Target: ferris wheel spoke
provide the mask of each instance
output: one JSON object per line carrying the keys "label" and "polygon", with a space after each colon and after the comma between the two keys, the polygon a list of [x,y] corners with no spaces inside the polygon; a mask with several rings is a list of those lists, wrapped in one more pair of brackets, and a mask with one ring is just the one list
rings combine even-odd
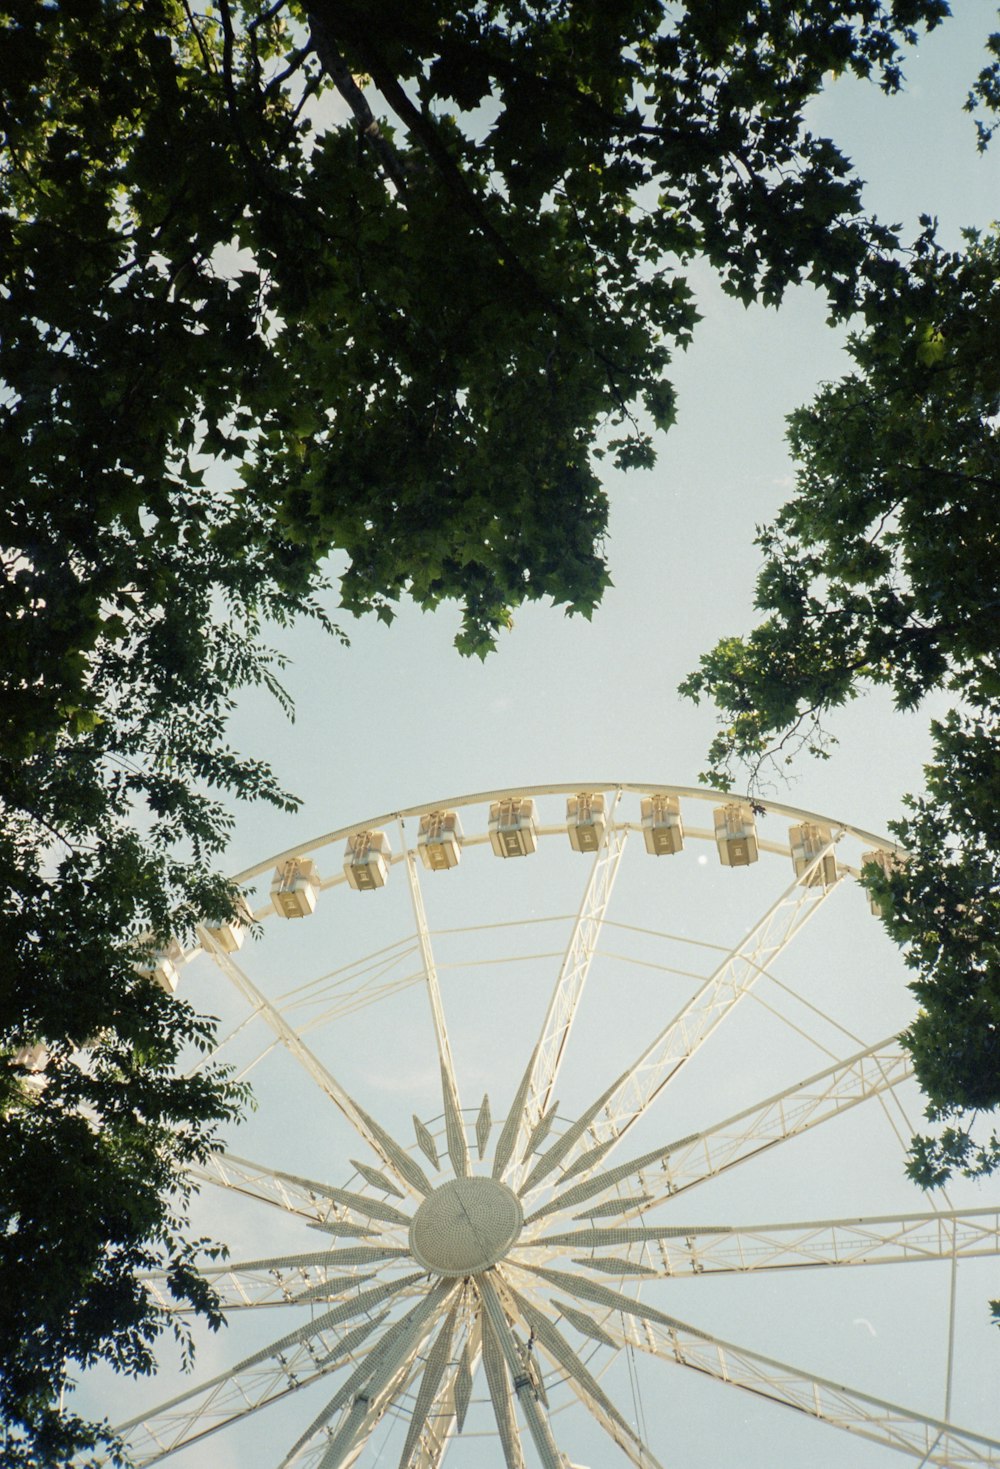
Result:
{"label": "ferris wheel spoke", "polygon": [[610,1416],[600,1402],[588,1395],[584,1395],[583,1388],[571,1377],[568,1381],[569,1388],[583,1404],[591,1416],[604,1430],[607,1434],[622,1450],[635,1469],[662,1469],[660,1462],[652,1453],[644,1442],[632,1434],[630,1429],[626,1434],[618,1425],[617,1419]]}
{"label": "ferris wheel spoke", "polygon": [[405,862],[426,988],[430,1004],[441,1075],[447,1148],[456,1176],[467,1176],[471,1169],[454,1064],[450,1046],[418,873],[415,854],[405,848],[403,824],[400,820],[400,832],[404,845]]}
{"label": "ferris wheel spoke", "polygon": [[895,1088],[912,1076],[912,1062],[894,1035],[717,1124],[632,1159],[597,1172],[552,1197],[527,1216],[526,1225],[563,1211],[581,1208],[578,1219],[592,1216],[582,1205],[623,1184],[638,1181],[641,1190],[633,1204],[627,1204],[620,1218],[642,1213],[673,1196],[841,1115],[861,1103]]}
{"label": "ferris wheel spoke", "polygon": [[801,886],[796,879],[673,1019],[587,1112],[544,1154],[523,1183],[523,1192],[528,1192],[561,1165],[584,1135],[597,1144],[608,1141],[614,1149],[677,1072],[749,991],[766,968],[790,942],[836,887]]}
{"label": "ferris wheel spoke", "polygon": [[[378,1310],[391,1299],[423,1279],[422,1271],[391,1282],[384,1282],[359,1293],[240,1361],[230,1370],[191,1388],[148,1413],[128,1421],[115,1430],[128,1441],[132,1461],[137,1467],[156,1463],[183,1447],[240,1420],[282,1398],[342,1365],[346,1351],[351,1351],[386,1318]],[[343,1333],[336,1329],[363,1315],[369,1319]]]}
{"label": "ferris wheel spoke", "polygon": [[483,1364],[494,1415],[507,1469],[524,1469],[524,1458],[512,1402],[511,1389],[511,1371],[516,1382],[519,1374],[517,1364],[521,1361],[514,1350],[515,1366],[511,1368],[508,1358],[512,1346],[508,1340],[509,1329],[502,1309],[489,1282],[484,1275],[476,1283],[483,1309],[481,1318],[483,1347]]}
{"label": "ferris wheel spoke", "polygon": [[[454,867],[457,852],[424,853],[409,820],[438,813],[457,834],[459,820],[440,803],[366,821],[365,831],[399,821],[397,856],[409,892],[391,900],[361,956],[343,964],[329,936],[353,934],[351,881],[315,873],[315,852],[361,827],[280,854],[259,870],[299,862],[303,914],[326,892],[311,925],[273,924],[276,944],[292,933],[307,975],[248,957],[224,931],[206,930],[203,946],[227,986],[236,986],[241,1026],[256,1027],[257,1052],[287,1050],[277,1107],[315,1118],[318,1162],[302,1162],[307,1177],[221,1154],[190,1170],[192,1179],[226,1189],[225,1216],[261,1203],[285,1216],[236,1260],[210,1260],[192,1281],[233,1312],[239,1362],[225,1373],[163,1389],[178,1395],[123,1427],[137,1469],[211,1455],[217,1430],[233,1428],[232,1452],[287,1421],[280,1469],[359,1469],[374,1458],[400,1469],[444,1469],[450,1457],[511,1469],[568,1469],[571,1436],[603,1430],[629,1469],[661,1469],[645,1441],[666,1452],[644,1423],[634,1375],[638,1351],[701,1375],[730,1385],[870,1439],[876,1459],[890,1448],[908,1453],[916,1469],[1000,1469],[1000,1443],[950,1423],[960,1262],[1000,1255],[1000,1208],[957,1209],[871,1197],[862,1218],[816,1218],[846,1205],[817,1203],[768,1224],[766,1211],[689,1210],[677,1194],[768,1154],[777,1180],[837,1151],[838,1134],[812,1132],[871,1098],[879,1103],[847,1124],[891,1122],[904,1149],[913,1067],[895,1037],[868,1048],[837,1007],[868,1002],[861,971],[841,973],[833,1016],[791,985],[779,958],[856,860],[842,846],[890,851],[885,840],[788,807],[771,811],[799,824],[758,844],[797,879],[780,878],[741,929],[695,934],[696,920],[725,916],[700,902],[681,920],[613,907],[634,874],[642,899],[680,901],[621,865],[628,832],[650,829],[627,818],[635,787],[601,785],[608,816],[597,842],[577,840],[572,812],[557,826],[530,821],[506,855],[529,851],[550,834],[575,878],[569,907],[537,904],[537,884],[502,892],[474,864],[493,847],[486,811],[514,792],[455,798],[455,807],[476,807],[457,878],[426,877],[423,856]],[[916,1282],[950,1292],[944,1390],[934,1420],[730,1343],[673,1317],[676,1277],[770,1273],[937,1260]],[[530,1060],[521,1049],[496,1122],[492,1116],[507,1048],[490,1036],[475,1107],[464,1110],[448,1028],[446,945],[458,934],[463,966],[512,965],[504,933],[527,924],[557,924],[557,941],[514,946],[548,951],[521,954],[504,1008],[512,1035],[535,1003]],[[563,1067],[588,1017],[582,993],[603,966],[622,964],[681,979],[683,991],[657,983],[633,1040],[566,1115]],[[684,1086],[758,1000],[779,1022],[780,1060],[748,1052],[732,1074],[752,1087],[721,1122],[725,1103],[680,1126],[703,1128],[656,1148],[650,1109],[675,1078]],[[414,1115],[415,1137],[390,1134],[364,1107],[384,1113],[343,1052],[383,1045],[399,1024],[441,1074],[439,1120],[421,1120],[422,1072],[404,1077],[393,1110]],[[329,1021],[411,984],[424,990],[414,1018],[364,1010],[347,1032]],[[167,1270],[143,1278],[150,1297],[180,1326],[192,1307],[174,1299]],[[912,1275],[816,1277],[823,1290],[897,1284],[908,1293]],[[844,940],[862,943],[867,903],[844,919]],[[440,928],[435,899],[463,899],[470,905]],[[683,941],[702,957],[681,970],[666,963]],[[577,786],[516,793],[551,803]],[[674,803],[724,799],[720,794],[679,790]],[[528,964],[546,960],[550,978],[538,992]],[[686,822],[689,839],[711,842],[713,830]],[[823,1055],[798,1070],[803,1042]],[[276,1324],[251,1313],[290,1306]],[[527,915],[507,906],[510,897],[529,903]],[[807,1066],[825,1068],[790,1087]],[[727,894],[741,880],[719,874]]]}
{"label": "ferris wheel spoke", "polygon": [[422,1343],[460,1287],[453,1280],[439,1280],[411,1310],[386,1331],[361,1368],[350,1377],[328,1407],[327,1418],[340,1409],[344,1409],[341,1421],[318,1462],[317,1469],[342,1469],[354,1459],[396,1395],[404,1390],[420,1370],[417,1355]]}
{"label": "ferris wheel spoke", "polygon": [[[332,1399],[299,1438],[282,1460],[279,1469],[288,1469],[293,1463],[300,1469],[313,1469],[324,1453],[329,1442],[329,1434],[325,1431],[329,1420],[343,1391],[343,1384],[336,1397]],[[364,1323],[345,1335],[341,1342],[338,1360],[331,1365],[331,1370],[342,1368],[349,1362],[354,1362],[354,1370],[347,1382],[353,1384],[363,1380],[371,1374],[367,1359],[374,1353],[377,1343],[369,1343],[362,1348],[362,1343],[369,1330],[384,1323],[388,1317],[387,1311],[372,1324]]]}
{"label": "ferris wheel spoke", "polygon": [[[632,1346],[811,1415],[816,1418],[917,1457],[924,1464],[940,1465],[944,1469],[972,1469],[976,1466],[1000,1467],[1000,1442],[835,1383],[722,1340],[617,1291],[568,1272],[530,1266],[531,1272],[566,1294],[603,1307],[607,1313],[601,1320],[601,1330],[620,1348]],[[626,1332],[615,1328],[612,1313],[619,1313],[633,1323]]]}
{"label": "ferris wheel spoke", "polygon": [[325,1185],[295,1176],[227,1154],[212,1154],[204,1164],[190,1166],[188,1172],[193,1180],[202,1184],[207,1183],[239,1194],[303,1220],[313,1227],[321,1227],[331,1232],[338,1221],[342,1221],[344,1233],[350,1236],[362,1236],[372,1233],[372,1228],[349,1223],[346,1216],[347,1210],[334,1210]]}
{"label": "ferris wheel spoke", "polygon": [[332,1234],[361,1238],[409,1228],[410,1217],[387,1201],[253,1163],[231,1154],[213,1154],[207,1162],[189,1169],[194,1180],[210,1183],[253,1198],[307,1220],[311,1226]]}
{"label": "ferris wheel spoke", "polygon": [[601,844],[595,856],[537,1043],[527,1067],[527,1085],[519,1114],[513,1149],[515,1161],[514,1174],[520,1175],[522,1151],[533,1130],[552,1103],[553,1092],[609,903],[628,834],[627,826],[616,826],[615,817],[621,796],[619,790],[611,807]]}
{"label": "ferris wheel spoke", "polygon": [[[333,1276],[327,1267],[327,1255],[278,1257],[273,1260],[234,1264],[223,1270],[199,1272],[201,1279],[211,1286],[224,1312],[259,1309],[294,1304],[331,1300],[375,1278],[372,1272]],[[147,1292],[160,1308],[172,1314],[191,1314],[196,1307],[177,1301],[170,1292],[167,1272],[158,1272],[142,1280]]]}
{"label": "ferris wheel spoke", "polygon": [[611,1311],[619,1311],[638,1318],[671,1326],[675,1324],[674,1318],[667,1316],[654,1307],[576,1273],[558,1270],[522,1261],[512,1262],[520,1270],[545,1281],[573,1299],[577,1303],[584,1301]]}
{"label": "ferris wheel spoke", "polygon": [[472,1384],[482,1356],[482,1335],[481,1322],[478,1315],[469,1321],[464,1345],[455,1363],[449,1366],[442,1381],[407,1469],[438,1469],[456,1433],[460,1433],[464,1423]]}
{"label": "ferris wheel spoke", "polygon": [[492,1175],[495,1180],[503,1178],[513,1157],[533,1073],[534,1052],[519,1085],[495,1148]]}
{"label": "ferris wheel spoke", "polygon": [[[373,1377],[374,1367],[370,1359],[375,1354],[373,1349],[356,1367],[355,1371],[314,1419],[281,1461],[277,1469],[317,1469],[327,1459],[335,1432],[329,1426],[330,1420],[350,1397],[357,1392],[364,1392],[365,1384]],[[416,1365],[412,1362],[403,1364],[392,1385],[393,1393],[403,1393],[416,1375]],[[360,1437],[348,1451],[343,1463],[352,1464],[364,1448],[367,1435]]]}
{"label": "ferris wheel spoke", "polygon": [[[412,1258],[402,1245],[363,1245],[354,1248],[303,1252],[203,1267],[197,1273],[217,1295],[224,1312],[324,1300],[366,1282],[385,1269],[397,1268]],[[145,1288],[159,1307],[173,1314],[194,1312],[194,1307],[178,1301],[171,1292],[169,1272],[160,1270],[142,1277]],[[367,1264],[376,1267],[370,1273],[359,1273]],[[348,1270],[348,1274],[336,1275],[340,1269]]]}
{"label": "ferris wheel spoke", "polygon": [[[412,1322],[414,1315],[426,1306],[426,1295],[424,1301],[406,1316],[392,1325],[381,1342],[359,1363],[296,1441],[282,1460],[279,1469],[315,1469],[326,1454],[333,1436],[328,1426],[332,1417],[364,1390],[365,1386],[373,1377],[387,1351]],[[376,1357],[376,1350],[382,1355]]]}
{"label": "ferris wheel spoke", "polygon": [[[902,1215],[744,1226],[640,1225],[583,1229],[547,1235],[538,1240],[539,1246],[597,1250],[649,1243],[658,1245],[659,1264],[650,1272],[662,1277],[690,1274],[742,1272],[823,1266],[834,1267],[939,1261],[1000,1254],[1000,1208],[985,1208],[973,1210],[929,1211]],[[601,1269],[600,1257],[584,1262]]]}
{"label": "ferris wheel spoke", "polygon": [[354,1099],[304,1041],[298,1031],[288,1023],[280,1011],[259,989],[230,955],[217,950],[213,956],[216,963],[264,1020],[289,1052],[337,1108],[358,1134],[391,1170],[413,1196],[426,1196],[432,1187],[422,1169]]}
{"label": "ferris wheel spoke", "polygon": [[622,1332],[605,1322],[608,1331],[623,1348],[629,1346],[768,1400],[794,1409],[822,1422],[917,1458],[919,1465],[934,1465],[944,1469],[996,1469],[1000,1464],[1000,1442],[885,1400],[873,1397],[724,1341],[677,1321],[667,1324],[646,1319],[641,1327]]}
{"label": "ferris wheel spoke", "polygon": [[565,1378],[574,1393],[595,1419],[638,1469],[660,1469],[659,1463],[645,1443],[641,1441],[553,1321],[538,1307],[534,1305],[508,1284],[506,1288],[545,1353]]}
{"label": "ferris wheel spoke", "polygon": [[406,1469],[415,1448],[425,1428],[430,1412],[436,1405],[440,1386],[448,1364],[455,1325],[456,1311],[454,1306],[446,1318],[431,1349],[427,1356],[409,1427],[400,1458],[400,1469]]}

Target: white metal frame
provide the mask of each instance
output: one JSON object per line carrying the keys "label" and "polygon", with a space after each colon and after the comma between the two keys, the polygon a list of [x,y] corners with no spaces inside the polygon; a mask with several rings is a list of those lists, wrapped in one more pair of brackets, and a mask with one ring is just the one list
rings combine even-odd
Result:
{"label": "white metal frame", "polygon": [[[851,844],[893,852],[892,845],[859,828],[784,805],[768,808],[788,822],[825,821],[832,839],[804,874],[793,876],[788,842],[758,830],[765,861],[786,860],[777,895],[621,1073],[574,1118],[560,1115],[555,1088],[609,913],[629,831],[640,831],[639,796],[677,795],[683,804],[686,842],[715,847],[711,810],[727,796],[673,785],[578,783],[491,791],[370,818],[279,854],[236,876],[246,889],[265,878],[256,920],[270,917],[266,878],[288,858],[322,859],[355,831],[396,826],[390,876],[408,887],[413,931],[351,970],[350,1009],[363,1002],[366,973],[380,996],[417,982],[425,992],[441,1081],[441,1118],[415,1119],[416,1143],[407,1142],[377,1121],[378,1099],[360,1104],[304,1035],[309,1028],[206,933],[201,946],[267,1031],[350,1126],[360,1151],[333,1184],[222,1153],[192,1172],[195,1182],[273,1211],[304,1230],[301,1248],[205,1267],[204,1275],[233,1315],[296,1312],[296,1325],[218,1373],[120,1425],[137,1466],[154,1464],[326,1378],[329,1395],[287,1448],[279,1469],[345,1469],[358,1462],[386,1414],[405,1424],[396,1443],[401,1469],[437,1469],[474,1412],[492,1417],[495,1449],[479,1452],[481,1469],[568,1469],[549,1393],[580,1406],[637,1469],[658,1469],[657,1451],[611,1394],[615,1358],[639,1352],[808,1415],[926,1464],[1000,1467],[1000,1441],[727,1342],[660,1309],[659,1280],[730,1275],[790,1276],[792,1271],[951,1262],[947,1403],[950,1399],[956,1328],[955,1275],[960,1259],[1000,1255],[1000,1208],[943,1208],[766,1223],[700,1222],[686,1218],[682,1194],[789,1145],[858,1107],[887,1105],[912,1074],[908,1058],[893,1038],[870,1044],[717,1122],[619,1161],[611,1157],[697,1052],[706,1047],[824,903],[840,899],[857,867],[844,858]],[[538,822],[540,871],[558,844],[562,860],[577,863],[584,885],[540,1030],[496,1135],[488,1096],[474,1112],[462,1106],[424,885],[459,881],[468,862],[490,863],[486,815],[489,802],[523,796],[539,802],[583,791],[604,792],[609,817],[592,860],[567,852],[564,821]],[[525,1218],[521,1233],[500,1264],[463,1279],[435,1278],[410,1254],[409,1224],[424,1199],[447,1178],[492,1177],[519,1197]],[[466,811],[463,865],[424,883],[407,833],[409,818],[453,807]],[[328,859],[319,894],[344,884],[343,901],[372,901],[348,892],[339,863]],[[164,1310],[177,1310],[164,1277],[151,1276],[147,1288]],[[833,855],[837,881],[812,884],[808,878]],[[416,954],[417,971],[393,978],[393,964]],[[684,862],[688,852],[649,861]]]}

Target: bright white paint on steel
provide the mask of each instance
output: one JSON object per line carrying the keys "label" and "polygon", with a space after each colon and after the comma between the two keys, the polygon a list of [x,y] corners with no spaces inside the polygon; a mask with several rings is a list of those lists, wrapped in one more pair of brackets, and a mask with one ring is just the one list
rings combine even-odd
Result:
{"label": "bright white paint on steel", "polygon": [[426,1194],[430,1188],[427,1178],[409,1156],[389,1139],[387,1134],[349,1094],[284,1017],[229,955],[219,950],[213,956],[217,964],[270,1027],[288,1050],[319,1086],[361,1137],[397,1176],[411,1194]]}
{"label": "bright white paint on steel", "polygon": [[543,1349],[566,1378],[575,1393],[599,1419],[611,1438],[626,1454],[637,1469],[660,1469],[659,1463],[608,1397],[592,1373],[549,1317],[509,1284],[505,1292],[514,1302]]}
{"label": "bright white paint on steel", "polygon": [[462,1277],[479,1274],[501,1261],[517,1240],[524,1219],[518,1197],[503,1183],[487,1177],[467,1177],[463,1174],[444,1183],[423,1201],[414,1216],[409,1231],[409,1242],[412,1255],[430,1270],[445,1277]]}
{"label": "bright white paint on steel", "polygon": [[[663,1277],[710,1272],[742,1272],[809,1267],[925,1262],[1000,1254],[1000,1209],[988,1208],[962,1211],[933,1211],[895,1216],[752,1225],[634,1225],[549,1232],[535,1241],[550,1250],[557,1245],[585,1251],[654,1241],[659,1248],[649,1256],[656,1266],[649,1272]],[[531,1248],[526,1241],[519,1248]]]}
{"label": "bright white paint on steel", "polygon": [[[894,1088],[912,1075],[912,1061],[893,1036],[840,1063],[827,1068],[805,1081],[696,1134],[692,1134],[593,1175],[537,1207],[528,1217],[527,1224],[563,1209],[577,1208],[629,1179],[639,1179],[654,1192],[627,1213],[644,1212],[680,1192],[716,1176],[759,1153],[834,1118],[862,1102]],[[590,1217],[585,1207],[575,1217]]]}
{"label": "bright white paint on steel", "polygon": [[[420,1274],[412,1274],[397,1281],[381,1283],[328,1310],[314,1320],[282,1336],[227,1371],[189,1389],[142,1418],[120,1425],[118,1431],[127,1436],[133,1463],[137,1466],[153,1465],[172,1452],[224,1428],[237,1417],[242,1418],[340,1366],[343,1344],[334,1328],[367,1313],[373,1330],[383,1318],[375,1310],[392,1296],[417,1283]],[[318,1355],[325,1354],[328,1362],[318,1366]]]}
{"label": "bright white paint on steel", "polygon": [[[731,802],[734,794],[705,788],[652,783],[583,781],[539,786],[513,786],[459,796],[451,796],[371,817],[362,822],[341,827],[264,859],[234,876],[235,883],[245,884],[290,858],[316,852],[327,846],[341,843],[357,832],[388,825],[403,818],[418,817],[440,809],[459,809],[522,797],[537,799],[549,795],[572,795],[584,790],[596,793],[628,792],[640,796],[673,795],[682,799],[715,805]],[[794,823],[819,822],[834,826],[872,847],[898,852],[898,846],[886,838],[849,823],[797,807],[768,800],[765,807],[769,814],[779,815]],[[686,835],[714,841],[714,831],[686,828]],[[780,848],[790,853],[790,847]]]}
{"label": "bright white paint on steel", "polygon": [[613,825],[621,794],[617,792],[608,817],[608,821],[590,871],[583,897],[529,1067],[529,1083],[514,1146],[515,1170],[518,1179],[524,1176],[521,1161],[524,1142],[532,1135],[527,1151],[531,1152],[538,1144],[536,1130],[551,1103],[556,1082],[620,865],[628,832]]}
{"label": "bright white paint on steel", "polygon": [[449,1364],[432,1406],[427,1415],[416,1450],[411,1456],[411,1469],[438,1469],[455,1433],[461,1431],[468,1407],[471,1384],[481,1359],[481,1328],[478,1315],[469,1323],[466,1343],[457,1360]]}
{"label": "bright white paint on steel", "polygon": [[834,889],[802,887],[795,880],[741,943],[714,972],[662,1032],[652,1040],[632,1065],[612,1084],[534,1166],[524,1184],[527,1193],[540,1184],[569,1157],[583,1137],[609,1143],[609,1150],[616,1146],[685,1063],[722,1022]]}
{"label": "bright white paint on steel", "polygon": [[372,1369],[358,1385],[344,1418],[319,1463],[320,1469],[340,1469],[349,1459],[355,1446],[364,1442],[372,1428],[389,1406],[400,1379],[408,1379],[412,1374],[416,1356],[421,1344],[454,1295],[456,1287],[449,1281],[438,1281],[397,1325],[394,1331],[385,1335],[366,1365]]}
{"label": "bright white paint on steel", "polygon": [[417,861],[414,852],[405,846],[405,830],[402,818],[399,823],[400,840],[404,847],[406,871],[422,960],[424,976],[435,1034],[441,1075],[446,1124],[446,1135],[449,1155],[456,1174],[464,1175],[469,1173],[469,1157],[464,1128],[461,1121],[461,1105],[433,955],[419,879]]}
{"label": "bright white paint on steel", "polygon": [[477,1280],[477,1289],[483,1304],[484,1312],[504,1356],[513,1384],[514,1394],[528,1428],[543,1469],[564,1469],[564,1461],[556,1445],[547,1416],[543,1410],[523,1349],[514,1337],[511,1328],[490,1277],[486,1275]]}
{"label": "bright white paint on steel", "polygon": [[826,1423],[944,1469],[996,1469],[1000,1464],[1000,1443],[900,1405],[868,1395],[713,1337],[681,1322],[666,1324],[647,1322],[641,1330],[618,1334],[623,1346],[629,1341],[638,1349],[769,1400],[793,1408]]}
{"label": "bright white paint on steel", "polygon": [[[590,963],[598,950],[630,822],[611,819],[593,864],[564,950],[541,1030],[506,1118],[495,1131],[489,1098],[462,1112],[424,898],[412,853],[402,844],[417,944],[389,944],[341,969],[385,989],[394,953],[419,952],[440,1077],[441,1115],[413,1120],[416,1143],[403,1144],[362,1107],[304,1041],[284,1012],[226,953],[212,953],[222,973],[372,1150],[374,1160],[354,1159],[344,1187],[223,1155],[193,1170],[197,1178],[269,1207],[330,1237],[329,1251],[297,1249],[207,1268],[205,1278],[242,1314],[282,1307],[314,1314],[222,1373],[125,1425],[139,1465],[151,1464],[329,1376],[336,1389],[282,1458],[283,1469],[351,1469],[387,1412],[405,1419],[400,1469],[437,1469],[471,1409],[474,1373],[482,1366],[501,1453],[508,1469],[524,1469],[519,1417],[543,1469],[566,1469],[549,1408],[549,1393],[572,1394],[637,1469],[656,1466],[650,1447],[613,1399],[601,1372],[611,1356],[640,1349],[918,1457],[928,1464],[1000,1465],[1000,1448],[989,1439],[714,1339],[638,1297],[629,1277],[665,1278],[952,1261],[998,1254],[1000,1210],[958,1210],[756,1224],[687,1222],[676,1212],[678,1195],[832,1121],[866,1100],[884,1100],[910,1076],[909,1059],[890,1037],[726,1118],[617,1164],[608,1157],[693,1053],[706,1042],[831,893],[798,876],[734,946],[702,944],[721,953],[714,970],[628,1069],[571,1121],[559,1114],[555,1085]],[[413,1155],[416,1150],[443,1168],[434,1185]],[[951,1289],[948,1385],[956,1317]],[[635,926],[648,940],[687,941]],[[479,1434],[485,1401],[479,1389],[475,1409]]]}

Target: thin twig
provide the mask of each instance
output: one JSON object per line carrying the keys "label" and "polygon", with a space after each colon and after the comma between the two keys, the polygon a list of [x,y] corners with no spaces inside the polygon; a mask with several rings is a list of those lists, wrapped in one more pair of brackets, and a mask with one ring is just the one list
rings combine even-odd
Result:
{"label": "thin twig", "polygon": [[248,33],[252,33],[263,24],[270,20],[285,7],[287,0],[276,0],[271,6],[248,23],[247,29]]}
{"label": "thin twig", "polygon": [[183,0],[183,7],[189,23],[191,30],[195,37],[207,71],[215,71],[215,61],[207,49],[200,29],[190,7],[188,0]]}

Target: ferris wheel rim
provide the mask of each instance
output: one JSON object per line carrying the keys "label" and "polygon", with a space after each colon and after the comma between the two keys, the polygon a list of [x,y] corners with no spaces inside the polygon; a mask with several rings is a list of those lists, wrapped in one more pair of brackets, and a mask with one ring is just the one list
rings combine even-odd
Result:
{"label": "ferris wheel rim", "polygon": [[830,815],[785,803],[705,786],[690,786],[657,782],[613,781],[607,782],[578,782],[514,785],[449,796],[387,811],[341,826],[261,859],[231,876],[230,881],[238,885],[248,884],[275,866],[292,859],[310,855],[360,832],[446,809],[459,810],[495,802],[520,798],[533,799],[584,792],[606,796],[617,792],[643,796],[670,796],[707,803],[740,801],[761,807],[765,813],[798,822],[824,822],[866,845],[891,854],[899,854],[903,849],[888,837]]}

